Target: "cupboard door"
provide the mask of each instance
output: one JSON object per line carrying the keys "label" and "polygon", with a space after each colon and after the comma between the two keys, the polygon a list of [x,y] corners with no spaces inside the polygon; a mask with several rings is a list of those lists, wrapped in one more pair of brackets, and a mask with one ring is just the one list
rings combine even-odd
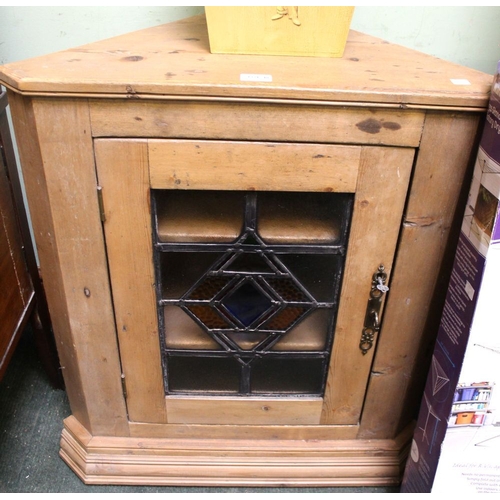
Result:
{"label": "cupboard door", "polygon": [[[95,140],[98,179],[103,195],[105,218],[104,225],[129,419],[140,422],[208,424],[357,424],[374,349],[364,354],[359,348],[373,277],[381,263],[390,274],[413,160],[413,149],[310,144],[254,143],[230,141],[128,140]],[[335,256],[305,269],[314,254],[337,254],[343,262],[342,292],[332,299],[318,299],[317,283],[329,282],[328,266],[336,269]],[[342,221],[335,236],[335,209],[325,209],[332,200],[333,206],[344,204],[351,228]],[[292,211],[304,230],[298,232],[288,219]],[[322,338],[316,325],[334,331]],[[166,213],[165,222],[158,214]]]}

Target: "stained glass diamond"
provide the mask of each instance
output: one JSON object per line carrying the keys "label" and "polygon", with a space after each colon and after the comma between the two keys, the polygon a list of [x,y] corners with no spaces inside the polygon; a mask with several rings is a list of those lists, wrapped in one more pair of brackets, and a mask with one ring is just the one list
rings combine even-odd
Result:
{"label": "stained glass diamond", "polygon": [[273,306],[273,302],[251,281],[248,281],[240,286],[221,301],[222,305],[242,324],[247,328],[256,320],[263,315]]}

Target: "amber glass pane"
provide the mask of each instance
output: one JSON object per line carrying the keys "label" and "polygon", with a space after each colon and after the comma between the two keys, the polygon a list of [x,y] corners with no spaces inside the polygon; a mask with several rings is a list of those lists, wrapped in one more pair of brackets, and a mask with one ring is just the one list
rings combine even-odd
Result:
{"label": "amber glass pane", "polygon": [[272,350],[279,351],[323,351],[326,347],[326,341],[329,331],[332,311],[327,309],[319,309],[310,314],[287,333],[281,337],[279,341],[273,346]]}
{"label": "amber glass pane", "polygon": [[165,344],[168,349],[203,350],[219,350],[223,348],[194,320],[178,306],[166,306],[164,310]]}
{"label": "amber glass pane", "polygon": [[209,276],[204,280],[197,286],[193,290],[187,297],[190,300],[210,300],[214,298],[224,287],[228,285],[233,278],[225,276]]}
{"label": "amber glass pane", "polygon": [[187,309],[197,318],[209,329],[225,329],[230,327],[229,323],[219,315],[217,311],[208,305],[194,305],[192,304],[187,306]]}
{"label": "amber glass pane", "polygon": [[221,243],[234,241],[241,233],[244,217],[244,193],[238,192],[210,191],[156,191],[156,197],[158,221],[158,240],[165,243],[172,242],[182,243],[211,242]]}
{"label": "amber glass pane", "polygon": [[342,195],[326,193],[258,193],[258,232],[267,243],[276,244],[336,244],[340,241],[342,221],[345,216],[345,202],[347,198]]}
{"label": "amber glass pane", "polygon": [[289,302],[309,302],[310,299],[306,296],[304,292],[296,285],[292,279],[288,278],[266,278],[267,283],[279,294],[284,301]]}
{"label": "amber glass pane", "polygon": [[276,314],[268,321],[263,325],[263,329],[270,330],[287,331],[308,309],[308,308],[297,306],[288,306]]}
{"label": "amber glass pane", "polygon": [[233,341],[240,349],[247,350],[251,350],[260,343],[267,338],[267,334],[257,333],[252,333],[243,332],[239,333],[226,333],[227,337]]}

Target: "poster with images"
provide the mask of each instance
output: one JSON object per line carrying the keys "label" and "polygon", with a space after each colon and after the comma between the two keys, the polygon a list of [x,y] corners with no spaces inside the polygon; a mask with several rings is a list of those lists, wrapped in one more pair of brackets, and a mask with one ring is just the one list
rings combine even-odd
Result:
{"label": "poster with images", "polygon": [[449,285],[434,352],[401,489],[402,493],[471,493],[500,492],[500,325],[497,312],[500,293],[500,79],[497,73],[492,90],[485,127],[474,167],[474,171]]}

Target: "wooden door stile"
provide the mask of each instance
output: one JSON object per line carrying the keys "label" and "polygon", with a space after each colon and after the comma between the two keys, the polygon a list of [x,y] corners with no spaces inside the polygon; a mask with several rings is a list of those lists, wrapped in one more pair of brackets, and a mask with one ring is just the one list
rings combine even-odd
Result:
{"label": "wooden door stile", "polygon": [[131,421],[167,422],[165,404],[156,303],[155,281],[153,264],[149,174],[147,140],[95,140],[95,147],[99,184],[102,189],[106,219],[104,225],[114,301],[115,315],[127,397],[128,414]]}
{"label": "wooden door stile", "polygon": [[[360,172],[355,199],[349,246],[346,263],[332,354],[321,423],[326,424],[356,424],[360,419],[366,385],[375,349],[374,347],[364,356],[359,347],[373,275],[381,264],[385,267],[386,273],[390,275],[413,162],[414,150],[410,148],[382,148],[364,147],[361,159]],[[349,371],[349,377],[344,376]]]}

